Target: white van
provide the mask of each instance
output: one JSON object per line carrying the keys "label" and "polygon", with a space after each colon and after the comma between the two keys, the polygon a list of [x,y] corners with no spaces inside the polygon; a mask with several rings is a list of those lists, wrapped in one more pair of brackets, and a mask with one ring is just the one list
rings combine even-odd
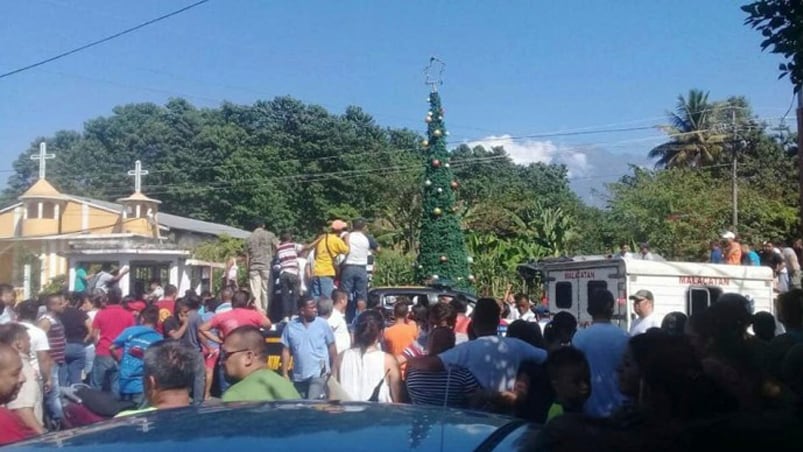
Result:
{"label": "white van", "polygon": [[655,299],[655,314],[661,319],[670,312],[679,311],[689,315],[706,308],[723,293],[738,293],[752,299],[755,312],[766,311],[774,314],[773,271],[769,267],[741,266],[716,264],[590,257],[539,262],[537,266],[542,274],[550,312],[569,311],[582,323],[592,321],[587,311],[589,293],[596,289],[608,289],[617,299],[613,320],[628,331],[635,315],[628,297],[643,288],[652,292]]}

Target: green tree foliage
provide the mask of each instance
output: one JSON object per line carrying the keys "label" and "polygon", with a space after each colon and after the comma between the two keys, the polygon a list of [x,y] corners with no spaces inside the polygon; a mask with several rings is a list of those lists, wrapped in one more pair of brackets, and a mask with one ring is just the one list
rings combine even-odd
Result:
{"label": "green tree foliage", "polygon": [[798,92],[803,81],[803,4],[795,0],[758,0],[741,7],[748,15],[744,23],[759,31],[765,39],[761,44],[762,50],[769,50],[773,53],[781,54],[787,62],[779,64],[780,78],[788,75]]}
{"label": "green tree foliage", "polygon": [[687,96],[679,96],[675,111],[669,113],[670,124],[664,127],[664,131],[671,137],[670,141],[660,145],[649,152],[648,157],[658,159],[656,166],[665,168],[680,167],[697,167],[709,165],[720,160],[724,147],[725,137],[718,126],[718,106],[708,101],[708,93],[697,90],[690,90]]}
{"label": "green tree foliage", "polygon": [[428,125],[425,147],[426,157],[423,181],[422,207],[417,264],[417,279],[422,282],[435,282],[461,287],[470,287],[470,278],[468,258],[456,200],[456,193],[459,188],[459,183],[451,170],[450,155],[446,147],[446,137],[447,133],[443,119],[444,112],[438,92],[434,91],[429,94],[430,109],[426,118]]}
{"label": "green tree foliage", "polygon": [[134,187],[130,178],[123,177],[138,158],[149,172],[143,183],[145,194],[163,201],[162,209],[170,213],[247,228],[258,218],[266,219],[270,228],[279,231],[287,229],[307,237],[315,236],[332,217],[348,215],[379,219],[399,209],[410,200],[401,196],[386,196],[383,188],[415,184],[401,177],[420,171],[419,135],[405,130],[391,130],[378,126],[370,116],[357,107],[350,107],[341,115],[331,114],[319,106],[307,105],[286,96],[269,101],[259,101],[252,105],[225,104],[215,109],[198,109],[182,99],[172,99],[164,107],[151,104],[134,104],[115,107],[112,115],[87,121],[83,133],[61,131],[50,137],[39,137],[14,163],[15,171],[4,194],[7,201],[15,198],[31,185],[36,175],[36,163],[28,158],[42,140],[48,141],[48,150],[57,153],[57,159],[48,162],[48,179],[63,192],[111,200],[129,195]]}

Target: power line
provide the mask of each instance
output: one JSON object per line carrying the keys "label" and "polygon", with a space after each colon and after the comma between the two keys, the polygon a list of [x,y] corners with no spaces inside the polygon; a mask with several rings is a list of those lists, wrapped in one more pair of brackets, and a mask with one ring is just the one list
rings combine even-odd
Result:
{"label": "power line", "polygon": [[179,14],[209,2],[211,0],[201,0],[182,8],[158,17],[139,24],[114,34],[70,50],[45,59],[14,70],[0,74],[0,79],[28,70],[32,69],[57,60],[120,37]]}

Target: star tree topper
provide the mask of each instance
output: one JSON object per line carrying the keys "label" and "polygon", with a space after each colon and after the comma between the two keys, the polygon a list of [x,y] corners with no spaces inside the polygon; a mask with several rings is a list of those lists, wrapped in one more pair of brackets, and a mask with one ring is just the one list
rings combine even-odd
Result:
{"label": "star tree topper", "polygon": [[443,74],[445,70],[445,63],[437,57],[433,56],[429,59],[429,64],[424,68],[425,80],[425,84],[429,85],[432,92],[437,92],[439,86],[443,84]]}

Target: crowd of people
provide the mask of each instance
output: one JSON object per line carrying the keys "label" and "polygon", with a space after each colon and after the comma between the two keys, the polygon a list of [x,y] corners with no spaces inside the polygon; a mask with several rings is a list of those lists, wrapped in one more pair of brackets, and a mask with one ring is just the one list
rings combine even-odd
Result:
{"label": "crowd of people", "polygon": [[[13,320],[0,325],[0,437],[4,443],[57,429],[64,415],[59,388],[83,382],[126,403],[118,416],[210,402],[211,383],[218,380],[222,402],[323,399],[417,404],[476,409],[515,416],[544,425],[527,444],[541,450],[646,450],[652,446],[674,451],[714,436],[727,442],[726,429],[748,422],[756,435],[769,417],[772,429],[798,418],[803,392],[803,291],[797,288],[779,296],[778,313],[786,332],[775,337],[775,319],[767,312],[751,314],[749,301],[737,294],[724,294],[707,310],[688,319],[681,313],[669,314],[659,326],[644,320],[651,314],[652,294],[644,290],[630,297],[641,316],[629,333],[610,322],[616,300],[606,289],[592,292],[587,309],[594,322],[582,329],[570,313],[561,311],[540,325],[536,315],[505,322],[506,303],[489,298],[478,299],[469,317],[466,298],[443,296],[431,305],[399,298],[393,308],[394,318],[389,322],[376,301],[371,299],[350,328],[345,321],[348,293],[336,288],[330,298],[301,296],[294,315],[281,329],[282,358],[279,372],[269,369],[265,333],[272,325],[247,291],[224,288],[217,297],[207,298],[190,293],[171,301],[174,288],[167,286],[162,299],[131,312],[116,290],[92,295],[75,294],[67,299],[59,293],[7,305]],[[160,320],[160,313],[172,305],[172,314]],[[90,343],[94,344],[94,359],[88,359]],[[0,295],[11,289],[0,285]]]}
{"label": "crowd of people", "polygon": [[[114,402],[116,416],[208,403],[307,399],[397,403],[481,410],[518,417],[539,425],[521,446],[529,450],[695,450],[700,444],[737,449],[760,438],[768,449],[784,451],[785,441],[798,434],[803,396],[803,290],[793,285],[778,296],[777,320],[768,312],[753,313],[751,302],[739,294],[723,294],[709,308],[688,318],[679,311],[656,319],[652,292],[643,289],[630,296],[636,318],[627,332],[611,322],[617,300],[608,290],[594,290],[587,301],[591,324],[581,328],[570,312],[551,313],[522,294],[506,294],[503,299],[481,298],[471,305],[463,295],[440,295],[437,300],[396,298],[390,315],[377,297],[366,297],[361,293],[363,272],[351,269],[356,285],[343,282],[349,265],[365,269],[362,257],[372,249],[371,239],[343,239],[345,223],[338,223],[309,246],[295,244],[290,235],[283,235],[276,248],[283,272],[282,318],[273,323],[268,316],[258,260],[271,261],[273,256],[254,257],[256,248],[274,240],[257,230],[248,243],[252,292],[227,284],[216,294],[179,293],[176,287],[153,282],[149,297],[123,297],[113,276],[102,286],[80,292],[50,294],[17,303],[13,287],[0,284],[0,445],[71,425],[69,394],[82,385]],[[310,293],[297,289],[297,256],[305,247],[315,252]],[[277,370],[269,368],[266,335],[279,335],[281,363]],[[341,269],[336,256],[356,247],[365,250],[359,259]]]}

